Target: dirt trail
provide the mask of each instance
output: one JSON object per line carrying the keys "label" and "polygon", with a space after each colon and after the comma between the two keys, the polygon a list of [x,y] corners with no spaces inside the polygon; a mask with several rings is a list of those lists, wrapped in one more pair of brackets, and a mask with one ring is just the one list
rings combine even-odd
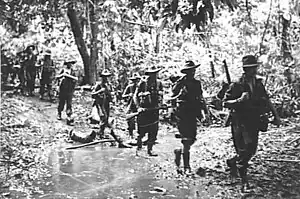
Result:
{"label": "dirt trail", "polygon": [[[251,176],[250,181],[255,187],[250,195],[240,193],[239,179],[232,181],[226,171],[225,159],[234,154],[229,128],[199,128],[197,141],[193,146],[191,152],[191,166],[199,175],[189,177],[178,175],[175,170],[173,151],[175,147],[180,146],[180,140],[174,138],[175,128],[161,123],[159,132],[158,143],[154,146],[154,150],[159,153],[158,157],[149,158],[146,154],[136,158],[135,148],[127,149],[120,149],[109,144],[101,144],[74,150],[64,150],[72,144],[65,142],[68,136],[67,132],[71,129],[89,132],[91,129],[85,118],[88,113],[92,103],[90,97],[81,93],[74,100],[74,109],[75,125],[71,127],[66,125],[65,121],[56,121],[56,113],[57,103],[52,103],[41,101],[35,97],[18,98],[31,109],[21,113],[16,116],[22,120],[28,120],[32,126],[37,126],[41,128],[41,133],[45,143],[44,147],[48,149],[43,151],[44,158],[47,175],[36,180],[36,185],[40,191],[38,198],[128,198],[132,197],[145,198],[237,198],[245,197],[250,198],[297,198],[300,194],[300,184],[297,176],[300,176],[300,168],[298,163],[272,162],[264,161],[260,158],[279,158],[280,146],[282,158],[299,158],[299,153],[294,156],[287,156],[292,154],[282,153],[287,147],[286,143],[293,139],[292,135],[299,126],[295,125],[286,126],[279,129],[273,129],[261,135],[257,154],[251,163],[250,172]],[[126,140],[128,136],[126,130],[126,124],[121,106],[113,107],[113,114],[116,118],[116,130]],[[146,152],[146,146],[142,150]]]}

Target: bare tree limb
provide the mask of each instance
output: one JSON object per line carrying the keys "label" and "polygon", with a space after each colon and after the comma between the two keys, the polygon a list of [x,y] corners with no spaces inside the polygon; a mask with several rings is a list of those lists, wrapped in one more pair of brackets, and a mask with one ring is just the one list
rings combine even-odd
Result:
{"label": "bare tree limb", "polygon": [[137,22],[126,20],[124,20],[124,22],[137,25],[150,27],[151,28],[156,28],[156,26],[148,24],[145,24]]}
{"label": "bare tree limb", "polygon": [[96,145],[94,144],[109,142],[115,142],[115,140],[113,139],[104,139],[106,140],[101,140],[88,143],[79,145],[66,148],[67,150],[81,148],[87,146]]}
{"label": "bare tree limb", "polygon": [[259,48],[259,54],[261,54],[261,52],[264,40],[265,35],[269,24],[272,7],[272,4],[273,0],[270,1],[270,6],[268,15],[267,20],[266,22],[264,31],[262,37],[261,42]]}

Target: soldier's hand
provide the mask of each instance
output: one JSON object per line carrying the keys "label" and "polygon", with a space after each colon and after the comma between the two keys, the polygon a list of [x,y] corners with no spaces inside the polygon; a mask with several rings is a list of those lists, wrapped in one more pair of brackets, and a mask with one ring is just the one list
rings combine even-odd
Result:
{"label": "soldier's hand", "polygon": [[147,109],[143,108],[138,108],[138,112],[140,113],[145,111]]}
{"label": "soldier's hand", "polygon": [[242,101],[249,100],[250,98],[250,96],[248,92],[243,92],[240,98],[239,97],[240,101]]}
{"label": "soldier's hand", "polygon": [[237,102],[237,100],[228,100],[224,102],[223,105],[225,108],[233,108],[234,106]]}

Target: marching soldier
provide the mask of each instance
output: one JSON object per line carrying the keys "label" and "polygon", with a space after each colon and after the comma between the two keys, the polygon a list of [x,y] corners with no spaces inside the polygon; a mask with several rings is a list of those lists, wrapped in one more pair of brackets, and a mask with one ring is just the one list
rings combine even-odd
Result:
{"label": "marching soldier", "polygon": [[137,117],[138,134],[137,143],[137,156],[139,151],[142,149],[142,139],[147,132],[148,134],[147,149],[148,155],[153,156],[157,156],[157,154],[153,153],[152,149],[155,142],[157,138],[159,118],[159,111],[158,106],[162,100],[163,90],[161,82],[157,80],[157,74],[161,69],[155,67],[151,67],[145,71],[146,79],[142,79],[139,83],[136,90],[135,95],[135,102],[137,106],[139,114]]}
{"label": "marching soldier", "polygon": [[184,171],[187,175],[191,173],[190,160],[190,149],[196,139],[197,129],[197,118],[205,118],[204,112],[208,113],[207,112],[204,100],[202,94],[201,82],[194,78],[196,68],[200,65],[195,65],[193,61],[187,61],[184,66],[181,70],[185,75],[176,82],[172,89],[173,93],[173,97],[172,98],[176,100],[176,104],[177,108],[176,112],[177,122],[178,129],[180,134],[179,137],[183,146],[182,148],[176,149],[174,150],[175,156],[175,163],[177,167],[177,171],[180,172],[181,154],[183,157]]}
{"label": "marching soldier", "polygon": [[18,87],[21,91],[22,96],[23,95],[27,94],[25,93],[26,87],[26,74],[25,67],[24,63],[26,55],[25,51],[21,51],[17,53],[15,67],[17,75],[18,75],[19,81],[20,82]]}
{"label": "marching soldier", "polygon": [[[133,99],[133,96],[135,92],[137,85],[140,79],[140,77],[138,73],[134,73],[132,77],[129,78],[130,82],[129,83],[125,89],[121,97],[127,101],[127,106],[126,113],[130,113],[137,112],[137,108]],[[135,116],[127,121],[129,134],[132,138],[133,136],[133,130],[135,129],[135,125],[136,121],[135,120]]]}
{"label": "marching soldier", "polygon": [[244,72],[238,82],[232,83],[226,93],[224,99],[224,106],[231,109],[231,128],[234,145],[237,155],[231,159],[227,160],[227,164],[230,168],[231,174],[233,177],[237,176],[237,171],[242,179],[242,191],[245,191],[250,188],[248,183],[247,176],[248,162],[256,152],[258,141],[258,134],[260,130],[266,131],[267,121],[261,120],[263,115],[270,110],[271,110],[275,118],[274,123],[280,125],[280,119],[275,109],[270,101],[264,86],[261,81],[256,76],[259,63],[254,55],[247,55],[242,58],[243,68]]}
{"label": "marching soldier", "polygon": [[24,62],[23,62],[26,74],[26,86],[28,91],[28,95],[31,96],[35,95],[33,94],[35,87],[36,70],[36,66],[35,66],[37,58],[36,55],[33,54],[34,49],[35,51],[35,46],[33,45],[31,45],[26,48],[25,53],[26,53]]}
{"label": "marching soldier", "polygon": [[44,57],[42,69],[41,75],[40,86],[40,99],[43,100],[45,91],[45,87],[47,87],[47,91],[50,102],[51,101],[53,100],[52,97],[53,97],[52,90],[52,82],[54,78],[55,72],[53,60],[51,58],[51,52],[50,50],[46,50]]}
{"label": "marching soldier", "polygon": [[97,82],[92,91],[92,96],[95,100],[93,106],[97,106],[98,114],[100,118],[100,129],[99,134],[100,132],[100,137],[101,139],[104,135],[104,131],[106,127],[109,127],[108,118],[109,120],[110,110],[110,103],[112,100],[111,88],[108,82],[108,78],[109,76],[110,78],[111,74],[107,69],[105,69],[100,73],[101,81]]}
{"label": "marching soldier", "polygon": [[72,117],[71,119],[72,113],[72,100],[75,88],[76,82],[78,79],[75,73],[72,68],[72,65],[76,63],[76,61],[74,60],[68,60],[64,62],[64,65],[66,65],[66,68],[62,69],[58,76],[56,78],[61,79],[59,85],[59,95],[58,114],[57,119],[60,120],[62,119],[61,114],[64,108],[65,104],[66,104],[67,124],[70,125],[73,121]]}

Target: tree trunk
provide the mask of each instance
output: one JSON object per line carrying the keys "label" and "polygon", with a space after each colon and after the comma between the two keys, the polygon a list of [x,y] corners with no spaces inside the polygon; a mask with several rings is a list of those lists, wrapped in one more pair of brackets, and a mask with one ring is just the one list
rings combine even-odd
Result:
{"label": "tree trunk", "polygon": [[72,31],[75,39],[76,44],[83,61],[84,67],[84,83],[86,84],[90,84],[89,65],[90,56],[89,55],[84,41],[83,36],[78,18],[76,14],[76,12],[73,7],[73,3],[69,3],[68,5],[67,14],[68,17],[70,22],[71,28]]}
{"label": "tree trunk", "polygon": [[89,14],[90,20],[91,34],[91,38],[90,59],[90,66],[89,71],[90,83],[92,83],[92,84],[96,82],[97,68],[96,64],[98,59],[98,51],[97,40],[98,28],[97,23],[95,17],[95,4],[96,6],[95,0],[93,0],[93,4],[89,3]]}
{"label": "tree trunk", "polygon": [[291,57],[290,47],[289,45],[290,41],[289,40],[289,36],[288,29],[290,25],[290,19],[285,18],[283,14],[281,17],[282,26],[281,43],[282,41],[281,48],[281,49],[284,59],[286,59],[290,57]]}
{"label": "tree trunk", "polygon": [[156,36],[155,48],[154,49],[155,53],[158,53],[156,54],[160,53],[160,43],[161,35],[160,31],[157,31]]}

